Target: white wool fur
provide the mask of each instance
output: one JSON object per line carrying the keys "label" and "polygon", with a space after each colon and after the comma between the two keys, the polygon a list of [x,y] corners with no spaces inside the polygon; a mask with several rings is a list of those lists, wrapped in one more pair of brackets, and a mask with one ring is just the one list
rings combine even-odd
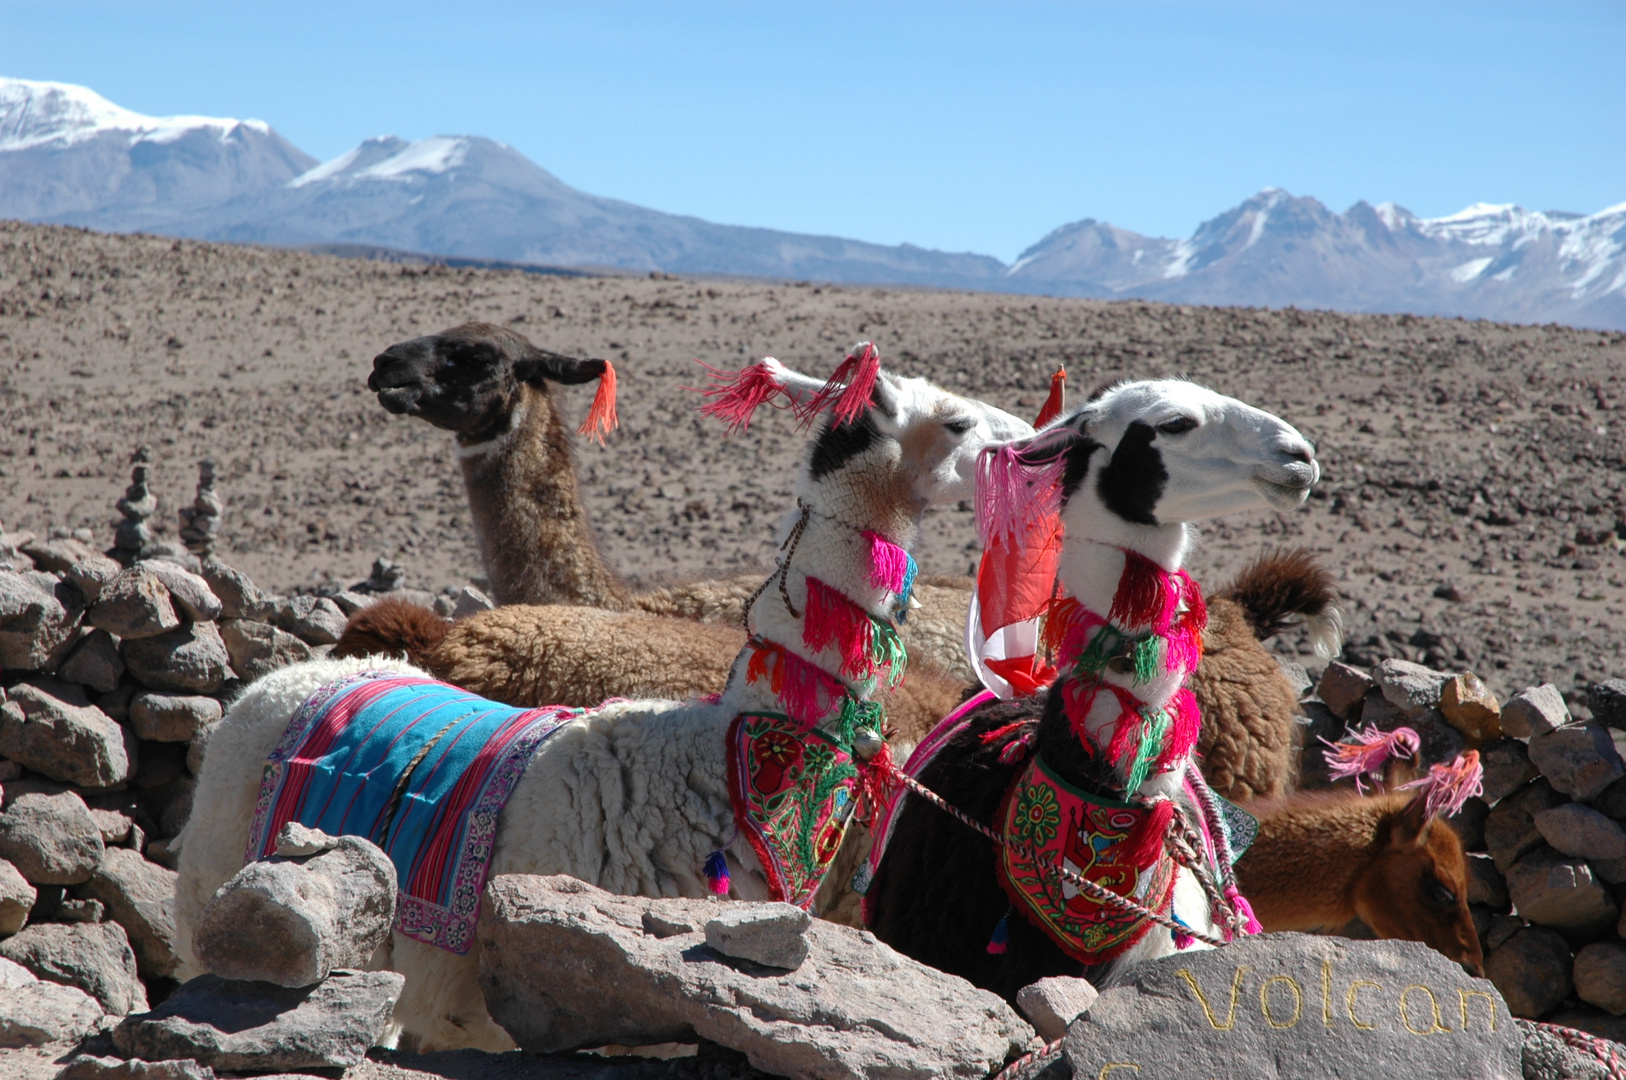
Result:
{"label": "white wool fur", "polygon": [[[613,704],[567,725],[540,744],[502,813],[489,874],[569,874],[611,891],[631,895],[701,897],[710,895],[702,869],[711,851],[726,850],[734,899],[767,900],[767,881],[755,853],[735,829],[726,776],[725,733],[735,714],[753,710],[783,711],[765,681],[752,685],[744,676],[750,648],[739,656],[719,704],[648,700]],[[872,409],[885,438],[817,482],[804,470],[797,496],[814,509],[793,558],[786,586],[799,612],[805,612],[806,576],[812,574],[879,615],[893,597],[869,585],[869,545],[855,530],[872,529],[901,544],[908,541],[925,506],[970,497],[974,457],[984,446],[1033,432],[1023,421],[978,402],[958,398],[926,383],[883,375],[876,392],[892,406],[890,419]],[[175,915],[182,979],[200,974],[190,939],[205,901],[241,867],[264,761],[302,702],[321,685],[370,667],[422,675],[403,661],[360,658],[313,661],[283,669],[258,681],[232,706],[213,737],[199,779],[194,816],[182,835]],[[512,1040],[489,1018],[477,983],[478,949],[462,957],[398,934],[373,962],[407,976],[393,1023],[421,1049],[512,1049]],[[809,654],[774,582],[758,599],[751,614],[757,632],[833,672],[835,649]],[[967,432],[945,433],[945,422],[974,420]],[[907,434],[911,452],[906,460],[897,437]]]}
{"label": "white wool fur", "polygon": [[[1301,503],[1320,474],[1309,442],[1285,420],[1182,380],[1158,380],[1120,385],[1061,420],[1102,446],[1092,453],[1085,475],[1060,513],[1066,536],[1057,569],[1061,590],[1104,617],[1109,611],[1126,562],[1123,549],[1136,551],[1169,572],[1180,569],[1195,539],[1192,521],[1265,506],[1284,508]],[[1168,476],[1153,510],[1154,524],[1129,521],[1110,510],[1096,488],[1100,473],[1134,421],[1157,427],[1182,416],[1197,421],[1197,426],[1183,433],[1157,433],[1154,442]],[[1178,868],[1172,909],[1189,927],[1219,937],[1207,896],[1189,870]],[[1163,672],[1149,683],[1134,684],[1132,675],[1108,670],[1101,677],[1153,706],[1162,706],[1183,684],[1186,672]],[[1197,809],[1183,789],[1182,766],[1148,776],[1136,794],[1174,799],[1191,821],[1198,820]],[[1099,694],[1084,722],[1096,746],[1106,747],[1120,710],[1115,695]],[[1110,967],[1121,974],[1139,962],[1175,952],[1171,934],[1151,932]]]}

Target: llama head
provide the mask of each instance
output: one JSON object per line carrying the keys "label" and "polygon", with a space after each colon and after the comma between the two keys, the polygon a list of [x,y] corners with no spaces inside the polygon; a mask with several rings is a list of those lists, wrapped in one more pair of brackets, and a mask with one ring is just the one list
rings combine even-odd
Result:
{"label": "llama head", "polygon": [[1424,798],[1393,793],[1376,797],[1392,804],[1378,821],[1374,842],[1376,856],[1357,880],[1353,896],[1356,913],[1380,938],[1421,941],[1481,978],[1484,973],[1481,945],[1468,907],[1466,858],[1458,834],[1438,816],[1429,816]]}
{"label": "llama head", "polygon": [[1186,523],[1244,510],[1271,507],[1284,510],[1301,505],[1321,473],[1311,445],[1294,427],[1274,415],[1185,380],[1169,379],[1123,383],[1109,388],[1012,451],[1023,465],[1050,471],[1059,487],[1061,520],[1068,534],[1137,550],[1172,569],[1182,560],[1187,540]]}
{"label": "llama head", "polygon": [[874,345],[861,341],[829,381],[801,375],[771,357],[728,377],[727,385],[714,389],[705,411],[743,428],[753,407],[781,397],[809,423],[826,412],[796,492],[805,504],[857,527],[901,538],[926,507],[973,497],[977,457],[988,447],[1033,435],[1031,424],[983,402],[950,393],[924,379],[896,375],[881,368]]}
{"label": "llama head", "polygon": [[484,444],[517,428],[525,410],[527,397],[548,398],[547,383],[578,384],[602,378],[609,370],[608,361],[575,359],[538,348],[522,335],[506,328],[484,323],[467,323],[435,335],[422,336],[391,346],[374,358],[374,369],[367,383],[387,412],[418,417],[456,434],[460,445]]}

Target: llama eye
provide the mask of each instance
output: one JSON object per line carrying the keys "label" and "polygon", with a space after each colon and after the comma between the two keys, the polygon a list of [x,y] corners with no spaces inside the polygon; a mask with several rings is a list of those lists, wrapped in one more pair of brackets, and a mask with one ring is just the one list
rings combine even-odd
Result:
{"label": "llama eye", "polygon": [[1182,434],[1199,426],[1198,420],[1188,416],[1180,416],[1158,425],[1157,430],[1165,434],[1174,435]]}
{"label": "llama eye", "polygon": [[962,418],[945,422],[944,427],[950,432],[956,435],[962,435],[968,432],[974,427],[975,421],[968,418]]}
{"label": "llama eye", "polygon": [[1427,888],[1430,899],[1441,905],[1455,905],[1457,898],[1454,892],[1437,879],[1429,880]]}

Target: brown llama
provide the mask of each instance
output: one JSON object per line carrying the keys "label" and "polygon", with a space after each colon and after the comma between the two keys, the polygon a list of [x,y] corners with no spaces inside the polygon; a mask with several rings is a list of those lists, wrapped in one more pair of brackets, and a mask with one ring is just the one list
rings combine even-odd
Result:
{"label": "brown llama", "polygon": [[1381,938],[1420,941],[1479,976],[1484,974],[1481,946],[1468,908],[1466,860],[1458,833],[1425,811],[1426,798],[1402,790],[1369,795],[1347,790],[1300,792],[1286,798],[1252,803],[1246,808],[1259,818],[1259,835],[1234,869],[1240,886],[1266,931],[1326,931],[1339,929],[1358,917]]}
{"label": "brown llama", "polygon": [[[640,595],[632,592],[599,552],[579,489],[570,439],[547,383],[571,385],[604,378],[611,369],[606,360],[570,358],[539,348],[515,331],[486,323],[468,323],[435,335],[416,338],[392,346],[376,356],[368,385],[388,412],[417,417],[453,433],[475,530],[493,596],[499,604],[574,604],[621,611],[644,610],[696,618],[738,619],[759,578],[754,576],[668,587]],[[605,384],[600,395],[610,399],[614,392]]]}
{"label": "brown llama", "polygon": [[[602,377],[607,361],[572,359],[538,348],[515,331],[488,324],[471,323],[394,345],[376,357],[368,386],[391,414],[416,416],[453,433],[481,554],[493,595],[498,604],[562,604],[665,615],[707,622],[739,623],[761,574],[665,585],[639,593],[628,588],[599,552],[580,491],[570,439],[546,384],[578,384]],[[913,592],[921,606],[899,630],[911,654],[972,678],[961,654],[970,578],[920,576]]]}

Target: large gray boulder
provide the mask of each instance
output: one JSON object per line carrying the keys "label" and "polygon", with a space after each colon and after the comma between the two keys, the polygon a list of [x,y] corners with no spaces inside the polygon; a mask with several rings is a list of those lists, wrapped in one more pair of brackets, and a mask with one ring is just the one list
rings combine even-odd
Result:
{"label": "large gray boulder", "polygon": [[0,937],[15,934],[24,926],[37,898],[37,891],[9,861],[0,858]]}
{"label": "large gray boulder", "polygon": [[129,779],[135,771],[137,739],[98,708],[90,704],[80,687],[39,675],[9,688],[10,708],[0,710],[0,755],[50,778],[88,788],[109,787]]}
{"label": "large gray boulder", "polygon": [[122,1054],[147,1060],[193,1059],[216,1070],[289,1071],[317,1068],[346,1068],[360,1064],[382,1035],[405,980],[398,972],[337,972],[312,988],[287,988],[260,982],[232,982],[208,974],[185,983],[152,1012],[127,1017],[113,1032],[114,1044]]}
{"label": "large gray boulder", "polygon": [[182,621],[173,604],[168,590],[159,576],[146,566],[136,566],[124,571],[102,588],[97,600],[90,608],[85,620],[91,625],[127,641],[161,634],[179,627]]}
{"label": "large gray boulder", "polygon": [[129,723],[139,738],[152,741],[190,743],[198,734],[219,721],[223,715],[223,708],[219,700],[210,696],[162,691],[143,691],[134,695],[129,706]]}
{"label": "large gray boulder", "polygon": [[744,1053],[758,1070],[801,1080],[982,1078],[1028,1046],[1034,1031],[995,995],[902,956],[864,932],[816,920],[807,930],[808,956],[794,972],[727,957],[706,943],[705,925],[719,913],[714,901],[620,897],[569,877],[503,876],[487,884],[479,927],[482,989],[493,1018],[526,1050],[554,1051],[612,1043],[643,1044],[704,1038]]}
{"label": "large gray boulder", "polygon": [[0,570],[0,670],[49,670],[58,665],[75,642],[85,607],[83,596],[74,586],[42,572]]}
{"label": "large gray boulder", "polygon": [[222,615],[223,605],[204,578],[168,561],[157,559],[140,562],[137,567],[150,571],[163,583],[173,602],[187,618],[198,622],[213,621]]}
{"label": "large gray boulder", "polygon": [[[104,1012],[93,997],[74,987],[39,979],[26,972],[26,981],[9,978],[0,971],[0,1048],[11,1049],[75,1042],[87,1034],[101,1022]],[[15,968],[9,961],[0,960],[0,965]]]}
{"label": "large gray boulder", "polygon": [[0,943],[0,956],[23,966],[39,978],[76,987],[94,997],[108,1014],[119,1015],[148,1008],[145,990],[138,976],[136,961],[124,931],[117,923],[43,923],[31,926]]}
{"label": "large gray boulder", "polygon": [[1569,724],[1534,736],[1529,743],[1529,757],[1555,789],[1577,800],[1589,800],[1599,795],[1614,782],[1626,775],[1626,767],[1614,745],[1608,729],[1594,720]]}
{"label": "large gray boulder", "polygon": [[[208,901],[193,933],[194,949],[202,968],[226,979],[263,981],[289,987],[314,985],[335,969],[362,967],[388,937],[395,912],[396,869],[386,854],[363,838],[347,836],[337,838],[332,849],[304,859],[275,858],[246,865]],[[254,926],[253,934],[244,934],[244,926]]]}
{"label": "large gray boulder", "polygon": [[0,816],[0,857],[9,861],[33,885],[67,885],[88,881],[102,856],[104,848],[100,827],[77,792],[65,791],[56,794],[30,793],[15,797]]}
{"label": "large gray boulder", "polygon": [[1613,927],[1621,912],[1608,890],[1588,863],[1543,846],[1525,856],[1511,867],[1506,877],[1508,891],[1515,909],[1527,921],[1584,937],[1593,936]]}
{"label": "large gray boulder", "polygon": [[229,618],[220,623],[220,632],[233,668],[243,680],[252,681],[290,664],[310,659],[315,655],[305,643],[293,635],[262,621]]}
{"label": "large gray boulder", "polygon": [[77,889],[81,896],[101,901],[111,918],[125,928],[136,956],[140,973],[147,978],[171,976],[176,966],[174,912],[176,872],[144,859],[139,852],[128,848],[108,848],[89,879]]}
{"label": "large gray boulder", "polygon": [[1522,1033],[1493,985],[1475,977],[1418,942],[1352,940],[1278,932],[1245,939],[1223,949],[1184,952],[1142,964],[1121,984],[1102,991],[1092,1007],[1069,1028],[1064,1047],[1075,1077],[1153,1078],[1276,1077],[1309,1080],[1360,1077],[1364,1080],[1416,1080],[1421,1077],[1471,1077],[1477,1080],[1517,1080],[1521,1077]]}
{"label": "large gray boulder", "polygon": [[224,683],[235,676],[227,649],[214,623],[195,623],[159,635],[123,642],[123,656],[129,673],[146,686],[154,689],[209,694],[219,690]]}
{"label": "large gray boulder", "polygon": [[57,673],[64,681],[88,686],[102,694],[110,693],[117,689],[125,669],[118,652],[118,642],[104,630],[95,630],[83,638],[59,668]]}

